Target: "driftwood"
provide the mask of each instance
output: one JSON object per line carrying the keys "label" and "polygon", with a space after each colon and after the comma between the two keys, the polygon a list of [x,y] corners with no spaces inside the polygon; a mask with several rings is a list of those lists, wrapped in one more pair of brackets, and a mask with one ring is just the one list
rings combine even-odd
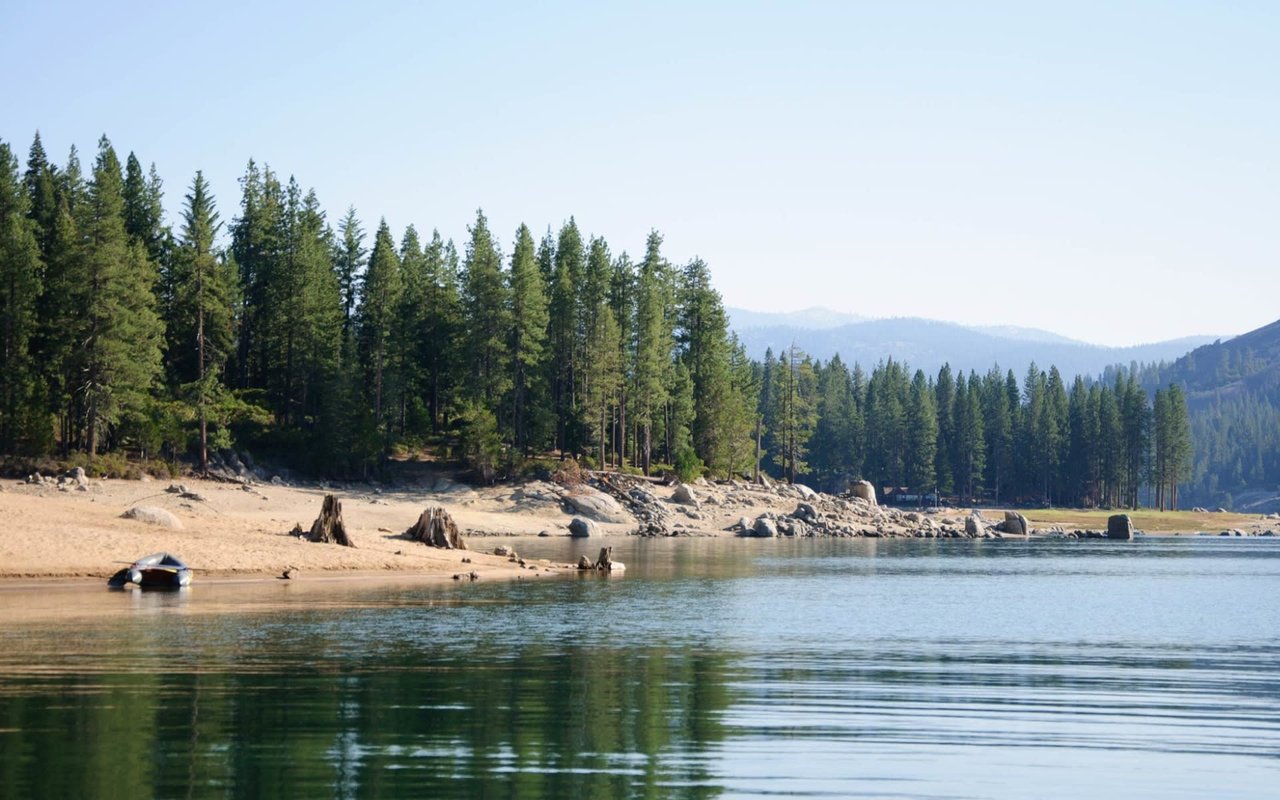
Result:
{"label": "driftwood", "polygon": [[456,524],[446,510],[438,506],[424,510],[416,523],[404,532],[406,537],[434,547],[463,550],[468,549]]}
{"label": "driftwood", "polygon": [[612,561],[612,547],[602,547],[596,561],[592,563],[587,556],[581,556],[576,567],[580,570],[604,572],[620,572],[625,571],[625,565],[621,562]]}
{"label": "driftwood", "polygon": [[342,517],[340,501],[333,495],[325,495],[320,516],[314,522],[307,537],[311,542],[330,543],[337,544],[348,547],[355,547],[347,533]]}

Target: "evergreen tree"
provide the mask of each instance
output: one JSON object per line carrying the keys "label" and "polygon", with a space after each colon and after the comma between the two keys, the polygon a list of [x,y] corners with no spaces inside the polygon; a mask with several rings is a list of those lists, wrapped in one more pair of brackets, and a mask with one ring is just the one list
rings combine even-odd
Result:
{"label": "evergreen tree", "polygon": [[344,339],[352,335],[354,314],[356,310],[358,291],[367,252],[364,243],[365,234],[356,215],[355,207],[349,207],[338,227],[338,244],[334,259],[334,265],[340,290],[343,313],[343,333]]}
{"label": "evergreen tree", "polygon": [[153,288],[156,276],[142,244],[129,244],[125,230],[121,170],[115,152],[104,135],[99,142],[99,151],[83,209],[82,230],[84,247],[78,269],[84,300],[84,312],[79,329],[80,351],[74,355],[77,378],[73,391],[84,399],[86,448],[91,455],[98,452],[104,430],[134,415],[141,415],[160,369],[162,328],[154,309]]}
{"label": "evergreen tree", "polygon": [[533,238],[528,227],[522,224],[516,232],[509,275],[509,295],[511,299],[511,330],[508,344],[511,361],[512,387],[512,440],[517,453],[528,454],[531,444],[541,445],[550,414],[540,374],[545,356],[544,348],[548,323],[547,298],[542,272],[539,268]]}
{"label": "evergreen tree", "polygon": [[509,333],[509,308],[507,283],[502,270],[500,253],[487,225],[487,220],[482,211],[477,211],[476,221],[470,228],[470,237],[464,261],[463,299],[466,323],[466,354],[473,381],[471,394],[492,414],[508,389],[509,382],[507,338]]}
{"label": "evergreen tree", "polygon": [[647,476],[650,472],[652,455],[653,431],[656,416],[668,401],[667,385],[664,380],[672,348],[672,338],[665,316],[663,279],[666,266],[660,252],[662,237],[655,231],[649,234],[646,246],[646,255],[640,266],[637,293],[637,334],[635,376],[636,421],[641,431],[638,443],[641,467]]}
{"label": "evergreen tree", "polygon": [[357,314],[357,331],[360,357],[366,371],[366,391],[376,423],[388,447],[394,416],[386,401],[395,396],[398,388],[398,377],[395,373],[392,338],[395,331],[397,312],[400,306],[402,287],[401,264],[388,226],[384,218],[379,224],[368,266],[361,282],[360,301]]}
{"label": "evergreen tree", "polygon": [[934,387],[929,385],[922,370],[917,370],[912,381],[907,417],[906,477],[908,485],[923,494],[936,485],[936,473],[935,456],[938,439],[937,411],[934,406]]}
{"label": "evergreen tree", "polygon": [[216,411],[227,399],[222,373],[223,367],[234,347],[234,308],[237,294],[235,266],[220,257],[215,248],[215,240],[221,225],[209,187],[202,173],[198,171],[186,196],[181,233],[175,261],[173,315],[169,318],[167,355],[171,373],[181,395],[193,405],[198,424],[200,470],[203,475],[208,472],[209,422],[211,414],[219,421],[226,422]]}
{"label": "evergreen tree", "polygon": [[47,446],[48,438],[43,432],[41,401],[39,375],[32,348],[37,326],[37,305],[41,290],[42,259],[37,235],[38,227],[30,212],[31,206],[19,174],[19,163],[7,143],[0,142],[0,362],[4,365],[0,372],[0,453],[36,452]]}

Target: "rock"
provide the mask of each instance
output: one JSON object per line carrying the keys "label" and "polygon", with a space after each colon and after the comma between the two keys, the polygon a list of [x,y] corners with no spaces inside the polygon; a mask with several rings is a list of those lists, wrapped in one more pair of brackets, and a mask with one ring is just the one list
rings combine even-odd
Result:
{"label": "rock", "polygon": [[913,523],[920,523],[923,518],[919,513],[915,512],[909,512],[904,515],[905,519]]}
{"label": "rock", "polygon": [[609,523],[628,523],[633,521],[631,515],[611,496],[592,488],[583,486],[566,496],[563,500],[577,513],[594,521]]}
{"label": "rock", "polygon": [[77,487],[83,490],[88,489],[89,481],[83,468],[78,466],[68,473],[68,477],[75,483]]}
{"label": "rock", "polygon": [[585,555],[581,555],[577,563],[577,569],[582,570],[590,570],[594,569],[594,563]]}
{"label": "rock", "polygon": [[495,547],[493,553],[497,556],[510,556],[515,555],[514,549],[506,545],[500,545]]}
{"label": "rock", "polygon": [[671,502],[683,505],[690,505],[696,507],[700,505],[699,501],[697,497],[689,486],[685,484],[679,484],[676,488],[671,497]]}
{"label": "rock", "polygon": [[1215,511],[1212,513],[1229,513],[1225,508],[1219,507],[1213,510]]}
{"label": "rock", "polygon": [[750,531],[753,526],[753,521],[749,518],[744,516],[739,518],[739,520],[733,525],[729,529],[743,531]]}
{"label": "rock", "polygon": [[751,528],[751,530],[755,536],[760,537],[772,538],[778,536],[778,528],[774,521],[766,517],[761,517],[756,519]]}
{"label": "rock", "polygon": [[1028,536],[1030,532],[1030,527],[1024,515],[1014,511],[1006,511],[1004,521],[997,526],[1000,531],[1014,535],[1023,536]]}
{"label": "rock", "polygon": [[975,513],[965,518],[964,527],[965,533],[970,536],[978,536],[982,528],[981,519]]}
{"label": "rock", "polygon": [[757,479],[757,483],[762,487],[766,489],[772,489],[773,485],[769,478],[764,473],[760,473]]}
{"label": "rock", "polygon": [[546,530],[541,530],[537,535],[544,538],[552,536],[550,532]]}
{"label": "rock", "polygon": [[853,497],[861,499],[873,506],[877,505],[876,495],[874,487],[869,481],[863,480],[853,481],[850,487],[850,492]]}
{"label": "rock", "polygon": [[1134,530],[1131,518],[1126,514],[1116,514],[1110,516],[1108,520],[1107,535],[1107,539],[1118,540],[1130,540],[1134,538]]}
{"label": "rock", "polygon": [[798,492],[800,497],[805,500],[812,500],[816,498],[818,494],[811,488],[803,484],[794,484],[793,488]]}
{"label": "rock", "polygon": [[125,511],[121,517],[174,530],[181,530],[183,526],[182,522],[173,514],[165,509],[149,506],[136,506]]}
{"label": "rock", "polygon": [[797,519],[809,522],[815,521],[818,517],[816,509],[810,503],[802,502],[798,504],[796,509],[791,516]]}
{"label": "rock", "polygon": [[576,517],[569,523],[570,536],[574,538],[587,538],[599,535],[598,528],[593,520]]}

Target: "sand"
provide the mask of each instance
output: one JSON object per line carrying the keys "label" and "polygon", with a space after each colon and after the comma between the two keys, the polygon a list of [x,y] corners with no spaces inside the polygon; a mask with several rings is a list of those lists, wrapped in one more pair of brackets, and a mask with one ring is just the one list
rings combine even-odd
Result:
{"label": "sand", "polygon": [[[288,534],[296,523],[307,529],[318,514],[325,489],[263,485],[246,492],[240,485],[186,478],[181,482],[204,500],[187,499],[165,491],[168,481],[93,480],[88,492],[5,482],[0,492],[0,513],[5,523],[0,536],[0,578],[107,577],[131,560],[159,550],[173,553],[197,570],[197,579],[208,576],[275,576],[292,566],[300,579],[326,574],[362,574],[391,571],[435,575],[449,581],[454,574],[475,571],[483,578],[529,575],[532,570],[490,553],[501,540],[481,537],[469,543],[467,552],[432,548],[401,537],[427,505],[444,505],[463,530],[482,530],[491,534],[535,535],[544,530],[566,536],[569,517],[551,503],[544,509],[524,508],[517,513],[494,491],[485,496],[460,486],[445,492],[393,492],[372,495],[369,486],[353,491],[332,490],[342,499],[344,519],[356,548],[311,543]],[[133,506],[155,506],[169,511],[181,521],[181,531],[120,517]],[[528,562],[542,572],[559,570],[563,565]]]}

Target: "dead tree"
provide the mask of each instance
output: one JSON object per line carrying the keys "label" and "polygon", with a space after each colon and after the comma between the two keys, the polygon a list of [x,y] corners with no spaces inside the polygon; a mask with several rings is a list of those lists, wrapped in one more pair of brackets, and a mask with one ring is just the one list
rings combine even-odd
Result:
{"label": "dead tree", "polygon": [[404,532],[406,537],[434,547],[449,549],[467,550],[466,546],[456,524],[448,513],[441,507],[433,507],[424,510],[416,523]]}
{"label": "dead tree", "polygon": [[325,495],[320,516],[314,521],[307,538],[312,542],[328,543],[337,544],[348,547],[355,547],[347,533],[342,517],[340,501],[333,495]]}

